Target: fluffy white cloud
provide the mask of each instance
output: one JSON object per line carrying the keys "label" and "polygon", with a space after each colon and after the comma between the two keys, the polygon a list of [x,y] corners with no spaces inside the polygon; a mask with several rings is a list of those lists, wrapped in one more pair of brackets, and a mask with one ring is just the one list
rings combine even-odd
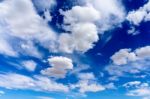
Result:
{"label": "fluffy white cloud", "polygon": [[85,1],[87,5],[92,5],[101,15],[101,20],[98,21],[99,24],[98,25],[100,33],[104,33],[103,32],[113,28],[119,24],[123,21],[125,16],[125,12],[122,3],[121,5],[121,1],[115,0],[104,0],[106,1],[102,0],[82,0]]}
{"label": "fluffy white cloud", "polygon": [[59,46],[60,51],[67,52],[67,53],[71,53],[75,50],[76,51],[85,52],[90,49],[93,48],[93,43],[97,41],[98,41],[98,37],[96,25],[95,25],[91,23],[78,23],[76,24],[72,26],[71,25],[70,31],[73,33],[71,34],[64,33],[60,35],[59,40],[60,48]]}
{"label": "fluffy white cloud", "polygon": [[[59,46],[60,51],[64,52],[71,53],[74,51],[86,52],[87,51],[92,48],[93,48],[93,43],[97,42],[99,40],[98,35],[98,33],[103,34],[103,32],[109,29],[111,29],[121,23],[124,19],[124,11],[120,3],[115,0],[107,0],[103,1],[99,0],[85,0],[87,1],[81,0],[85,2],[84,3],[83,6],[75,6],[71,9],[67,11],[64,11],[60,10],[60,12],[63,16],[64,14],[64,23],[63,27],[65,30],[71,32],[69,33],[64,33],[60,35],[59,40],[60,48]],[[106,6],[108,6],[110,7],[106,9]]]}
{"label": "fluffy white cloud", "polygon": [[32,60],[30,61],[23,61],[22,63],[23,67],[29,71],[34,71],[36,68],[37,64],[33,61]]}
{"label": "fluffy white cloud", "polygon": [[145,58],[150,58],[150,46],[145,46],[147,47],[143,47],[135,50],[135,54],[136,53],[138,58],[140,59]]}
{"label": "fluffy white cloud", "polygon": [[115,53],[111,58],[114,64],[119,65],[123,65],[128,63],[129,62],[138,60],[146,58],[149,58],[150,56],[150,46],[146,46],[144,47],[138,48],[134,51],[132,53],[130,49],[122,49]]}
{"label": "fluffy white cloud", "polygon": [[120,50],[114,54],[111,58],[114,64],[119,65],[127,64],[129,60],[130,61],[135,61],[137,59],[135,53],[132,53],[130,49],[122,49]]}
{"label": "fluffy white cloud", "polygon": [[65,11],[60,10],[62,11],[60,11],[63,16],[64,14],[64,23],[66,24],[70,24],[80,22],[92,22],[96,21],[100,19],[100,13],[95,9],[91,6],[82,6],[84,7],[80,6],[74,6],[71,10]]}
{"label": "fluffy white cloud", "polygon": [[49,63],[52,67],[50,67],[46,69],[41,71],[42,74],[45,75],[52,77],[61,78],[65,78],[65,76],[68,70],[69,70],[73,69],[73,65],[72,60],[66,57],[58,56],[54,57],[52,57],[48,59]]}
{"label": "fluffy white cloud", "polygon": [[73,89],[79,88],[79,92],[81,93],[92,92],[96,92],[105,90],[105,87],[101,85],[98,83],[97,82],[95,77],[93,73],[80,73],[78,76],[79,80],[80,81],[75,84],[73,84],[70,86],[72,90]]}
{"label": "fluffy white cloud", "polygon": [[[91,6],[74,6],[71,10],[65,11],[60,10],[61,14],[64,15],[64,29],[71,32],[71,34],[69,33],[62,33],[59,38],[59,42],[60,46],[59,45],[59,50],[63,52],[72,53],[74,51],[86,52],[88,50],[92,48],[93,48],[93,43],[98,41],[98,34],[96,25],[92,22],[98,21],[96,20],[100,19],[100,15],[98,11],[96,10]],[[67,25],[65,24],[69,24],[69,26]]]}
{"label": "fluffy white cloud", "polygon": [[[50,50],[51,42],[51,41],[55,40],[56,35],[43,19],[37,14],[31,0],[5,0],[0,3],[0,19],[1,17],[0,24],[1,24],[0,28],[2,28],[2,32],[1,35],[5,35],[0,38],[2,44],[3,42],[4,46],[1,45],[1,53],[12,56],[17,56],[16,53],[18,54],[17,51],[21,52],[20,49],[19,50],[17,46],[14,50],[13,46],[14,47],[13,43],[18,41],[15,41],[16,39],[29,41],[33,42],[33,40],[35,40],[45,47],[46,45],[47,43],[47,47],[45,48],[49,48]],[[40,54],[35,47],[36,46],[26,45],[29,46],[33,49],[33,53],[35,56],[35,54],[40,56]],[[48,16],[49,15],[46,13],[44,14]],[[29,54],[29,51],[25,51]],[[51,19],[48,17],[47,17],[47,19]],[[7,43],[8,41],[12,43]],[[21,43],[20,45],[22,45]]]}
{"label": "fluffy white cloud", "polygon": [[150,21],[149,14],[150,16],[149,10],[150,12],[150,1],[148,1],[144,6],[139,8],[138,10],[130,11],[127,16],[126,19],[130,22],[135,25],[139,25],[142,21]]}
{"label": "fluffy white cloud", "polygon": [[110,65],[105,68],[106,72],[107,70],[110,75],[113,75],[113,79],[114,77],[117,78],[123,76],[128,76],[128,74],[135,74],[139,73],[143,71],[148,72],[148,71],[150,67],[150,63],[149,61],[150,57],[149,53],[150,55],[150,49],[149,51],[150,47],[149,46],[145,46],[145,47],[138,48],[133,51],[132,51],[129,49],[122,49],[114,54],[111,58],[113,62],[114,63]]}
{"label": "fluffy white cloud", "polygon": [[147,14],[145,10],[144,12],[142,9],[138,9],[140,10],[134,11],[129,12],[128,17],[127,15],[127,20],[131,22],[135,25],[139,25],[140,22],[144,20],[145,15]]}
{"label": "fluffy white cloud", "polygon": [[40,76],[30,77],[24,75],[12,73],[7,73],[9,74],[0,74],[0,87],[2,87],[8,89],[19,89],[26,90],[26,89],[38,91],[47,91],[49,92],[53,91],[68,92],[68,90],[69,90],[67,86],[64,85],[51,80],[51,79],[44,77]]}
{"label": "fluffy white cloud", "polygon": [[[10,28],[13,33],[11,34],[22,38],[31,38],[35,36],[42,36],[43,33],[49,34],[49,36],[54,36],[55,36],[53,32],[48,26],[46,23],[44,23],[42,19],[36,12],[31,1],[29,0],[10,0],[12,1],[7,0],[5,1],[3,1],[0,5],[1,5],[0,10],[1,14],[0,15],[1,19],[5,20],[7,24],[8,24]],[[51,37],[49,38],[53,39]],[[16,21],[17,19],[17,23]]]}

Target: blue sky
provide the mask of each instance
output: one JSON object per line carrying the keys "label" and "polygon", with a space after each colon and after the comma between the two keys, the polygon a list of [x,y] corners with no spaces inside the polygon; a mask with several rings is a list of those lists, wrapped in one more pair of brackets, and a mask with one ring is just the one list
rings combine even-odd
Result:
{"label": "blue sky", "polygon": [[75,99],[150,99],[150,29],[149,31],[150,23],[150,0],[0,0],[0,99]]}

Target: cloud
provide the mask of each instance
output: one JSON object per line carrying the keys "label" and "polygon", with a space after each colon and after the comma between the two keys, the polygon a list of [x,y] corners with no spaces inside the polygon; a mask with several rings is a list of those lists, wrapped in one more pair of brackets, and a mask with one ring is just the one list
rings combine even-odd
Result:
{"label": "cloud", "polygon": [[134,11],[129,12],[128,17],[127,15],[127,20],[131,22],[135,25],[139,25],[140,22],[142,22],[146,14],[147,14],[145,10],[144,12],[142,9],[138,9],[140,10]]}
{"label": "cloud", "polygon": [[79,77],[79,82],[75,83],[77,84],[72,84],[70,85],[71,89],[74,89],[79,88],[79,92],[81,93],[92,92],[96,92],[105,90],[105,87],[97,83],[96,79],[93,73],[81,73],[77,76]]}
{"label": "cloud", "polygon": [[150,95],[150,88],[149,83],[144,83],[140,81],[131,81],[133,82],[128,82],[123,85],[123,87],[127,88],[128,89],[126,95],[129,96],[136,97],[134,96],[139,97],[144,97],[141,99],[149,99]]}
{"label": "cloud", "polygon": [[[60,12],[63,16],[64,14],[64,24],[63,26],[66,31],[70,31],[72,33],[62,33],[59,38],[59,46],[60,44],[59,50],[63,52],[70,53],[72,53],[74,51],[86,52],[87,51],[92,48],[93,48],[93,43],[98,41],[98,33],[96,25],[93,23],[96,21],[100,18],[100,15],[98,11],[96,10],[91,6],[74,6],[73,8],[67,11],[64,11],[60,10]],[[68,24],[70,25],[67,25]]]}
{"label": "cloud", "polygon": [[[129,49],[122,49],[117,52],[113,55],[112,55],[111,59],[113,62],[113,64],[111,64],[104,69],[111,75],[113,75],[112,79],[117,79],[118,77],[122,77],[129,76],[129,74],[137,74],[142,73],[140,72],[144,71],[144,73],[148,72],[150,67],[149,68],[150,62],[149,64],[150,54],[149,56],[150,52],[150,48],[149,46],[145,46],[145,47],[138,48],[133,51],[132,51]],[[136,76],[138,75],[134,75]]]}
{"label": "cloud", "polygon": [[57,4],[56,0],[32,0],[38,11],[45,11],[45,9],[49,10]]}
{"label": "cloud", "polygon": [[[11,56],[18,56],[15,54],[19,54],[17,53],[22,52],[23,48],[16,47],[17,43],[14,42],[17,42],[17,40],[22,41],[27,41],[32,42],[36,41],[42,45],[42,46],[47,48],[50,49],[51,47],[51,43],[54,39],[55,40],[56,35],[55,33],[48,25],[36,12],[31,0],[5,0],[0,3],[0,19],[1,17],[0,24],[0,28],[2,28],[2,32],[1,35],[5,35],[4,36],[0,38],[1,42],[5,45],[1,47],[1,53]],[[28,46],[28,42],[26,46],[27,46],[31,47],[32,50],[33,48],[33,55],[40,56],[40,54],[37,50],[34,45],[34,42],[32,45],[31,42]],[[25,51],[25,52],[32,55],[29,50]],[[8,41],[10,41],[12,42],[8,44]],[[23,46],[23,44],[18,45],[21,46]],[[16,44],[14,45],[13,45],[14,43]],[[25,48],[29,49],[27,47]],[[14,47],[15,46],[15,49]],[[17,52],[18,51],[20,52]]]}
{"label": "cloud", "polygon": [[[59,46],[60,51],[64,52],[71,53],[74,51],[86,52],[88,50],[92,48],[93,48],[94,45],[92,44],[97,41],[98,41],[98,39],[97,30],[95,25],[91,23],[79,23],[74,25],[72,25],[74,26],[70,28],[72,32],[72,34],[64,33],[60,35],[59,39],[60,47]],[[82,25],[82,29],[81,27]]]}
{"label": "cloud", "polygon": [[69,88],[68,90],[68,87],[60,83],[58,83],[46,77],[38,76],[32,77],[34,78],[30,77],[24,75],[12,73],[8,73],[6,74],[0,74],[0,87],[2,87],[7,89],[11,89],[15,90],[16,89],[25,90],[29,89],[27,90],[41,91],[45,91],[49,92],[53,91],[64,92],[68,92]]}
{"label": "cloud", "polygon": [[95,9],[91,6],[74,6],[71,10],[65,11],[60,10],[61,14],[64,15],[64,24],[69,24],[81,22],[92,22],[96,21],[100,19],[100,13]]}
{"label": "cloud", "polygon": [[138,10],[134,10],[129,12],[126,18],[131,24],[138,25],[143,21],[150,21],[150,16],[149,18],[150,12],[149,14],[150,8],[150,1],[148,0],[148,1],[144,6],[139,8]]}
{"label": "cloud", "polygon": [[49,63],[52,67],[50,67],[41,71],[41,74],[46,75],[52,77],[61,78],[65,78],[66,75],[68,70],[74,69],[73,68],[73,64],[72,60],[66,57],[58,56],[54,56],[56,57],[52,57],[48,59]]}
{"label": "cloud", "polygon": [[5,55],[12,56],[18,56],[18,55],[11,46],[8,41],[9,38],[7,37],[8,33],[7,28],[8,30],[8,26],[6,26],[6,23],[1,20],[0,21],[0,36],[1,34],[0,41],[0,53]]}
{"label": "cloud", "polygon": [[[59,46],[60,51],[68,53],[72,53],[73,51],[86,52],[94,47],[94,43],[98,41],[99,39],[98,33],[99,34],[103,34],[103,32],[113,28],[114,27],[120,24],[124,19],[124,11],[120,3],[115,0],[107,0],[103,1],[99,0],[86,0],[88,1],[81,0],[85,2],[84,3],[83,6],[76,6],[72,7],[72,9],[65,11],[60,10],[60,12],[64,17],[64,21],[63,28],[67,31],[69,31],[69,33],[62,33],[59,38],[59,40],[60,48]],[[107,6],[109,6],[109,8],[104,8]],[[102,2],[104,3],[101,3]]]}
{"label": "cloud", "polygon": [[38,64],[31,60],[29,61],[23,61],[22,63],[23,67],[29,71],[35,71],[37,65]]}
{"label": "cloud", "polygon": [[117,52],[112,56],[111,55],[111,60],[112,60],[114,64],[119,65],[127,64],[129,60],[130,61],[136,61],[137,58],[136,57],[135,53],[132,53],[130,49],[122,49]]}
{"label": "cloud", "polygon": [[127,62],[132,62],[138,60],[146,58],[149,58],[150,56],[150,46],[146,46],[144,47],[138,48],[134,51],[132,53],[130,49],[122,49],[115,53],[111,58],[114,64],[117,65],[123,65],[129,63]]}
{"label": "cloud", "polygon": [[[102,0],[82,0],[85,1],[87,5],[91,5],[101,14],[101,18],[98,22],[98,25],[99,31],[102,35],[104,33],[102,32],[112,29],[118,25],[122,22],[124,21],[125,17],[125,13],[126,13],[124,9],[122,3],[121,5],[121,1],[115,0],[104,0],[106,1]],[[107,6],[107,10],[106,8]]]}

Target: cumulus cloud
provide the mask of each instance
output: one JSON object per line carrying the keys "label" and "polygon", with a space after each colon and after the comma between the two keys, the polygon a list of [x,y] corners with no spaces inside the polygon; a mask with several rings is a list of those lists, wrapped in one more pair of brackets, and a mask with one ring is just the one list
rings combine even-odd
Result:
{"label": "cumulus cloud", "polygon": [[33,62],[35,61],[29,60],[31,61],[23,61],[22,63],[23,67],[29,71],[34,71],[36,69],[37,63]]}
{"label": "cumulus cloud", "polygon": [[150,47],[149,46],[145,46],[145,47],[138,48],[133,51],[132,51],[129,49],[122,49],[114,54],[115,55],[112,55],[111,59],[113,62],[114,63],[110,65],[105,68],[106,72],[107,70],[110,75],[113,75],[113,79],[114,77],[116,78],[124,76],[128,76],[128,74],[137,74],[143,71],[148,72],[150,63],[149,64],[150,54],[149,56],[150,50],[149,52]]}
{"label": "cumulus cloud", "polygon": [[134,51],[132,53],[130,49],[122,49],[115,53],[111,58],[114,64],[119,65],[123,65],[128,63],[129,62],[138,60],[146,58],[149,58],[150,56],[150,46],[146,46],[144,47],[138,48]]}
{"label": "cumulus cloud", "polygon": [[72,90],[73,89],[79,88],[79,92],[81,93],[92,92],[96,92],[105,90],[105,87],[101,85],[97,82],[95,77],[93,73],[80,73],[78,76],[79,80],[80,81],[75,84],[73,84],[70,86]]}
{"label": "cumulus cloud", "polygon": [[114,64],[119,65],[127,64],[129,60],[130,61],[135,61],[137,59],[135,53],[133,53],[129,50],[131,49],[122,49],[120,50],[114,54],[111,58]]}
{"label": "cumulus cloud", "polygon": [[73,64],[72,60],[66,57],[58,56],[54,56],[56,57],[52,57],[48,59],[49,63],[49,64],[52,66],[48,68],[41,71],[41,74],[46,75],[52,77],[61,78],[65,78],[65,76],[67,73],[67,71],[73,69]]}
{"label": "cumulus cloud", "polygon": [[101,15],[100,14],[98,11],[91,6],[74,6],[71,10],[65,11],[60,10],[61,14],[64,15],[64,23],[66,24],[70,24],[80,22],[93,22],[99,20]]}
{"label": "cumulus cloud", "polygon": [[134,10],[129,12],[126,18],[130,23],[131,21],[131,24],[138,25],[143,21],[150,21],[149,15],[150,15],[149,11],[150,13],[150,1],[148,1],[144,6],[139,8],[138,10]]}
{"label": "cumulus cloud", "polygon": [[138,9],[140,10],[134,11],[129,12],[128,17],[127,15],[127,20],[131,22],[135,25],[139,25],[140,22],[142,22],[146,14],[147,14],[145,10],[144,12],[142,9]]}
{"label": "cumulus cloud", "polygon": [[92,44],[97,41],[98,41],[98,37],[96,25],[95,25],[91,23],[80,23],[73,25],[70,29],[72,32],[72,34],[64,33],[60,35],[59,40],[60,48],[59,46],[60,51],[64,52],[71,53],[74,51],[86,52],[88,50],[92,48],[93,48],[94,45]]}
{"label": "cumulus cloud", "polygon": [[[124,19],[124,11],[120,3],[115,0],[107,0],[103,1],[99,0],[88,0],[84,2],[83,6],[76,6],[72,7],[72,9],[65,11],[60,10],[60,12],[64,17],[64,21],[63,28],[67,31],[69,31],[69,33],[64,33],[60,35],[59,40],[60,48],[59,46],[60,51],[64,52],[71,53],[74,51],[86,52],[87,51],[92,48],[93,48],[94,44],[92,44],[96,42],[99,40],[98,33],[103,34],[104,31],[111,29],[121,23]],[[109,6],[109,8],[104,8],[107,6]]]}
{"label": "cumulus cloud", "polygon": [[8,89],[15,89],[28,90],[26,89],[37,91],[49,91],[47,92],[55,91],[64,92],[68,92],[69,88],[68,90],[68,87],[60,83],[58,83],[46,77],[38,76],[32,77],[34,78],[30,77],[24,75],[12,73],[7,73],[9,74],[0,74],[0,87],[2,87]]}
{"label": "cumulus cloud", "polygon": [[64,26],[63,26],[66,31],[70,31],[72,33],[62,33],[59,38],[59,46],[60,44],[59,50],[63,52],[72,53],[74,51],[86,52],[87,51],[92,48],[93,48],[93,43],[98,41],[98,34],[96,24],[95,26],[94,22],[100,19],[100,15],[98,11],[96,10],[91,6],[74,6],[73,8],[67,11],[63,11],[61,9],[60,12],[64,17]]}

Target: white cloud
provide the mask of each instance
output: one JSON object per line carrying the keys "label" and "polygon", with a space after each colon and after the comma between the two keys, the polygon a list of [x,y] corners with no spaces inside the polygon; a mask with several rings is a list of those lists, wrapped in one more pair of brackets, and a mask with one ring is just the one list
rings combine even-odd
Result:
{"label": "white cloud", "polygon": [[150,95],[150,89],[144,88],[146,89],[137,89],[129,91],[130,92],[126,94],[129,96],[145,96],[143,97],[148,96]]}
{"label": "white cloud", "polygon": [[[21,54],[26,55],[29,56],[27,55],[39,58],[42,58],[43,56],[41,52],[40,54],[40,52],[34,44],[33,41],[26,41],[24,42],[18,43],[18,45],[16,45],[16,52],[20,53]],[[19,46],[19,47],[18,48],[18,46]]]}
{"label": "white cloud", "polygon": [[138,48],[134,51],[132,53],[130,49],[122,49],[117,52],[113,55],[112,56],[111,58],[114,64],[119,65],[123,65],[129,63],[127,62],[132,62],[138,60],[146,58],[150,58],[150,46],[146,46],[144,47]]}
{"label": "white cloud", "polygon": [[[36,12],[31,1],[29,0],[10,0],[12,1],[6,0],[1,3],[0,12],[1,12],[0,17],[5,20],[7,24],[8,24],[10,28],[13,33],[11,34],[22,38],[31,38],[35,36],[42,36],[43,33],[47,33],[51,34],[48,36],[55,36],[53,32],[48,26],[46,23],[44,23],[42,19]],[[17,23],[16,21],[17,19]]]}
{"label": "white cloud", "polygon": [[142,97],[142,99],[149,99],[150,95],[150,88],[149,83],[143,83],[140,81],[131,81],[133,82],[128,82],[123,85],[123,87],[127,88],[128,89],[126,95],[129,96],[133,96],[134,98],[134,96],[138,97]]}
{"label": "white cloud", "polygon": [[142,21],[150,21],[149,14],[150,16],[149,10],[150,12],[150,1],[148,1],[148,2],[137,10],[130,11],[127,16],[126,19],[130,22],[135,25],[139,25]]}
{"label": "white cloud", "polygon": [[145,15],[147,14],[145,10],[144,12],[142,9],[138,9],[140,10],[134,11],[129,12],[128,17],[127,15],[127,20],[131,22],[135,25],[139,25],[140,22],[144,20]]}
{"label": "white cloud", "polygon": [[135,50],[135,54],[136,53],[138,58],[140,59],[145,58],[150,58],[150,46],[144,46],[146,47],[139,48]]}
{"label": "white cloud", "polygon": [[29,71],[35,71],[37,65],[34,61],[30,60],[32,61],[23,61],[22,63],[23,67]]}
{"label": "white cloud", "polygon": [[100,19],[100,13],[95,9],[91,6],[82,6],[84,7],[80,6],[74,6],[71,10],[65,11],[60,10],[61,14],[64,15],[64,22],[65,24],[69,24],[81,22],[92,22],[96,21]]}
{"label": "white cloud", "polygon": [[7,31],[8,29],[8,27],[4,21],[0,20],[0,36],[1,34],[0,41],[0,53],[5,55],[12,56],[18,56],[18,55],[11,46],[8,41],[9,38],[7,36],[9,31]]}
{"label": "white cloud", "polygon": [[84,81],[81,81],[77,84],[74,86],[80,89],[78,90],[82,93],[89,92],[96,92],[105,90],[105,88],[101,85],[97,83],[93,82],[95,83],[90,83],[90,82],[86,80],[82,80]]}
{"label": "white cloud", "polygon": [[[0,19],[1,17],[0,24],[2,24],[2,25],[0,27],[1,28],[3,29],[1,35],[5,35],[0,38],[2,44],[3,42],[4,46],[1,46],[1,53],[12,56],[17,56],[18,53],[23,51],[19,51],[24,49],[18,49],[18,47],[14,48],[12,47],[16,46],[12,44],[17,41],[14,40],[19,39],[20,41],[22,40],[29,41],[33,42],[35,40],[39,42],[40,42],[41,45],[49,49],[50,49],[52,45],[51,44],[52,41],[55,40],[56,35],[48,25],[36,12],[31,0],[5,0],[0,3]],[[33,55],[41,56],[40,55],[40,54],[35,47],[36,46],[31,46],[30,44],[26,46],[30,46],[33,51]],[[32,55],[29,51],[25,51],[28,55],[30,54]],[[12,43],[10,43],[8,45],[8,41]],[[46,13],[44,14],[48,16]],[[3,25],[3,23],[4,23],[6,24]],[[49,19],[49,17],[46,18]],[[0,45],[2,45],[1,43]],[[18,51],[20,52],[17,52]]]}
{"label": "white cloud", "polygon": [[129,60],[130,61],[136,61],[137,58],[136,57],[135,53],[132,53],[130,49],[122,49],[117,52],[112,56],[111,57],[112,60],[114,64],[119,65],[127,64]]}
{"label": "white cloud", "polygon": [[58,56],[54,56],[56,57],[52,57],[48,59],[49,63],[52,67],[50,67],[41,71],[42,74],[45,75],[52,77],[61,78],[65,78],[67,71],[73,69],[73,64],[72,60],[66,57]]}
{"label": "white cloud", "polygon": [[[64,52],[71,53],[74,51],[79,51],[84,53],[90,49],[92,49],[94,45],[93,43],[97,42],[99,40],[98,33],[103,34],[104,31],[111,29],[121,23],[124,19],[124,11],[120,3],[115,0],[107,0],[103,1],[99,0],[88,0],[84,2],[83,6],[76,6],[72,7],[72,9],[65,11],[60,10],[60,12],[63,16],[64,14],[64,22],[63,27],[65,30],[71,32],[69,33],[64,33],[60,35],[59,40],[60,48],[59,46],[60,51]],[[108,6],[110,7],[106,9],[106,6]],[[81,0],[83,1],[85,0]]]}
{"label": "white cloud", "polygon": [[60,83],[55,82],[48,78],[40,76],[30,77],[24,75],[12,73],[7,73],[9,74],[0,74],[0,87],[2,87],[8,89],[18,89],[25,90],[27,89],[37,91],[45,91],[49,92],[54,91],[64,92],[68,92],[69,88],[68,90],[68,87]]}
{"label": "white cloud", "polygon": [[[129,74],[137,74],[143,71],[144,71],[144,73],[148,72],[150,67],[150,61],[149,63],[150,55],[149,56],[150,50],[149,52],[150,47],[149,46],[145,46],[145,47],[138,48],[133,51],[132,51],[129,49],[122,49],[114,54],[111,58],[113,62],[114,63],[110,65],[105,68],[106,72],[107,70],[110,75],[112,75],[114,76],[110,78],[115,78],[115,79],[119,77],[122,77],[129,76]],[[137,75],[134,76],[137,77]]]}
{"label": "white cloud", "polygon": [[72,33],[73,34],[69,34],[65,33],[64,35],[64,33],[60,35],[59,39],[60,47],[59,46],[60,51],[64,52],[71,53],[74,51],[86,52],[88,50],[94,47],[93,43],[99,40],[98,39],[97,29],[95,25],[91,23],[79,23],[77,24],[76,24],[72,26],[71,26],[70,30]]}
{"label": "white cloud", "polygon": [[104,33],[103,32],[113,28],[119,24],[124,21],[125,13],[123,6],[121,3],[121,1],[115,0],[104,0],[106,1],[102,0],[83,0],[85,1],[87,5],[91,5],[101,14],[101,18],[98,23],[99,23],[98,25],[100,33]]}
{"label": "white cloud", "polygon": [[95,77],[93,73],[80,73],[78,76],[79,80],[80,81],[75,84],[71,84],[70,86],[72,90],[73,89],[79,88],[79,92],[81,93],[92,92],[96,92],[105,90],[105,87],[101,85],[98,83],[97,82]]}

